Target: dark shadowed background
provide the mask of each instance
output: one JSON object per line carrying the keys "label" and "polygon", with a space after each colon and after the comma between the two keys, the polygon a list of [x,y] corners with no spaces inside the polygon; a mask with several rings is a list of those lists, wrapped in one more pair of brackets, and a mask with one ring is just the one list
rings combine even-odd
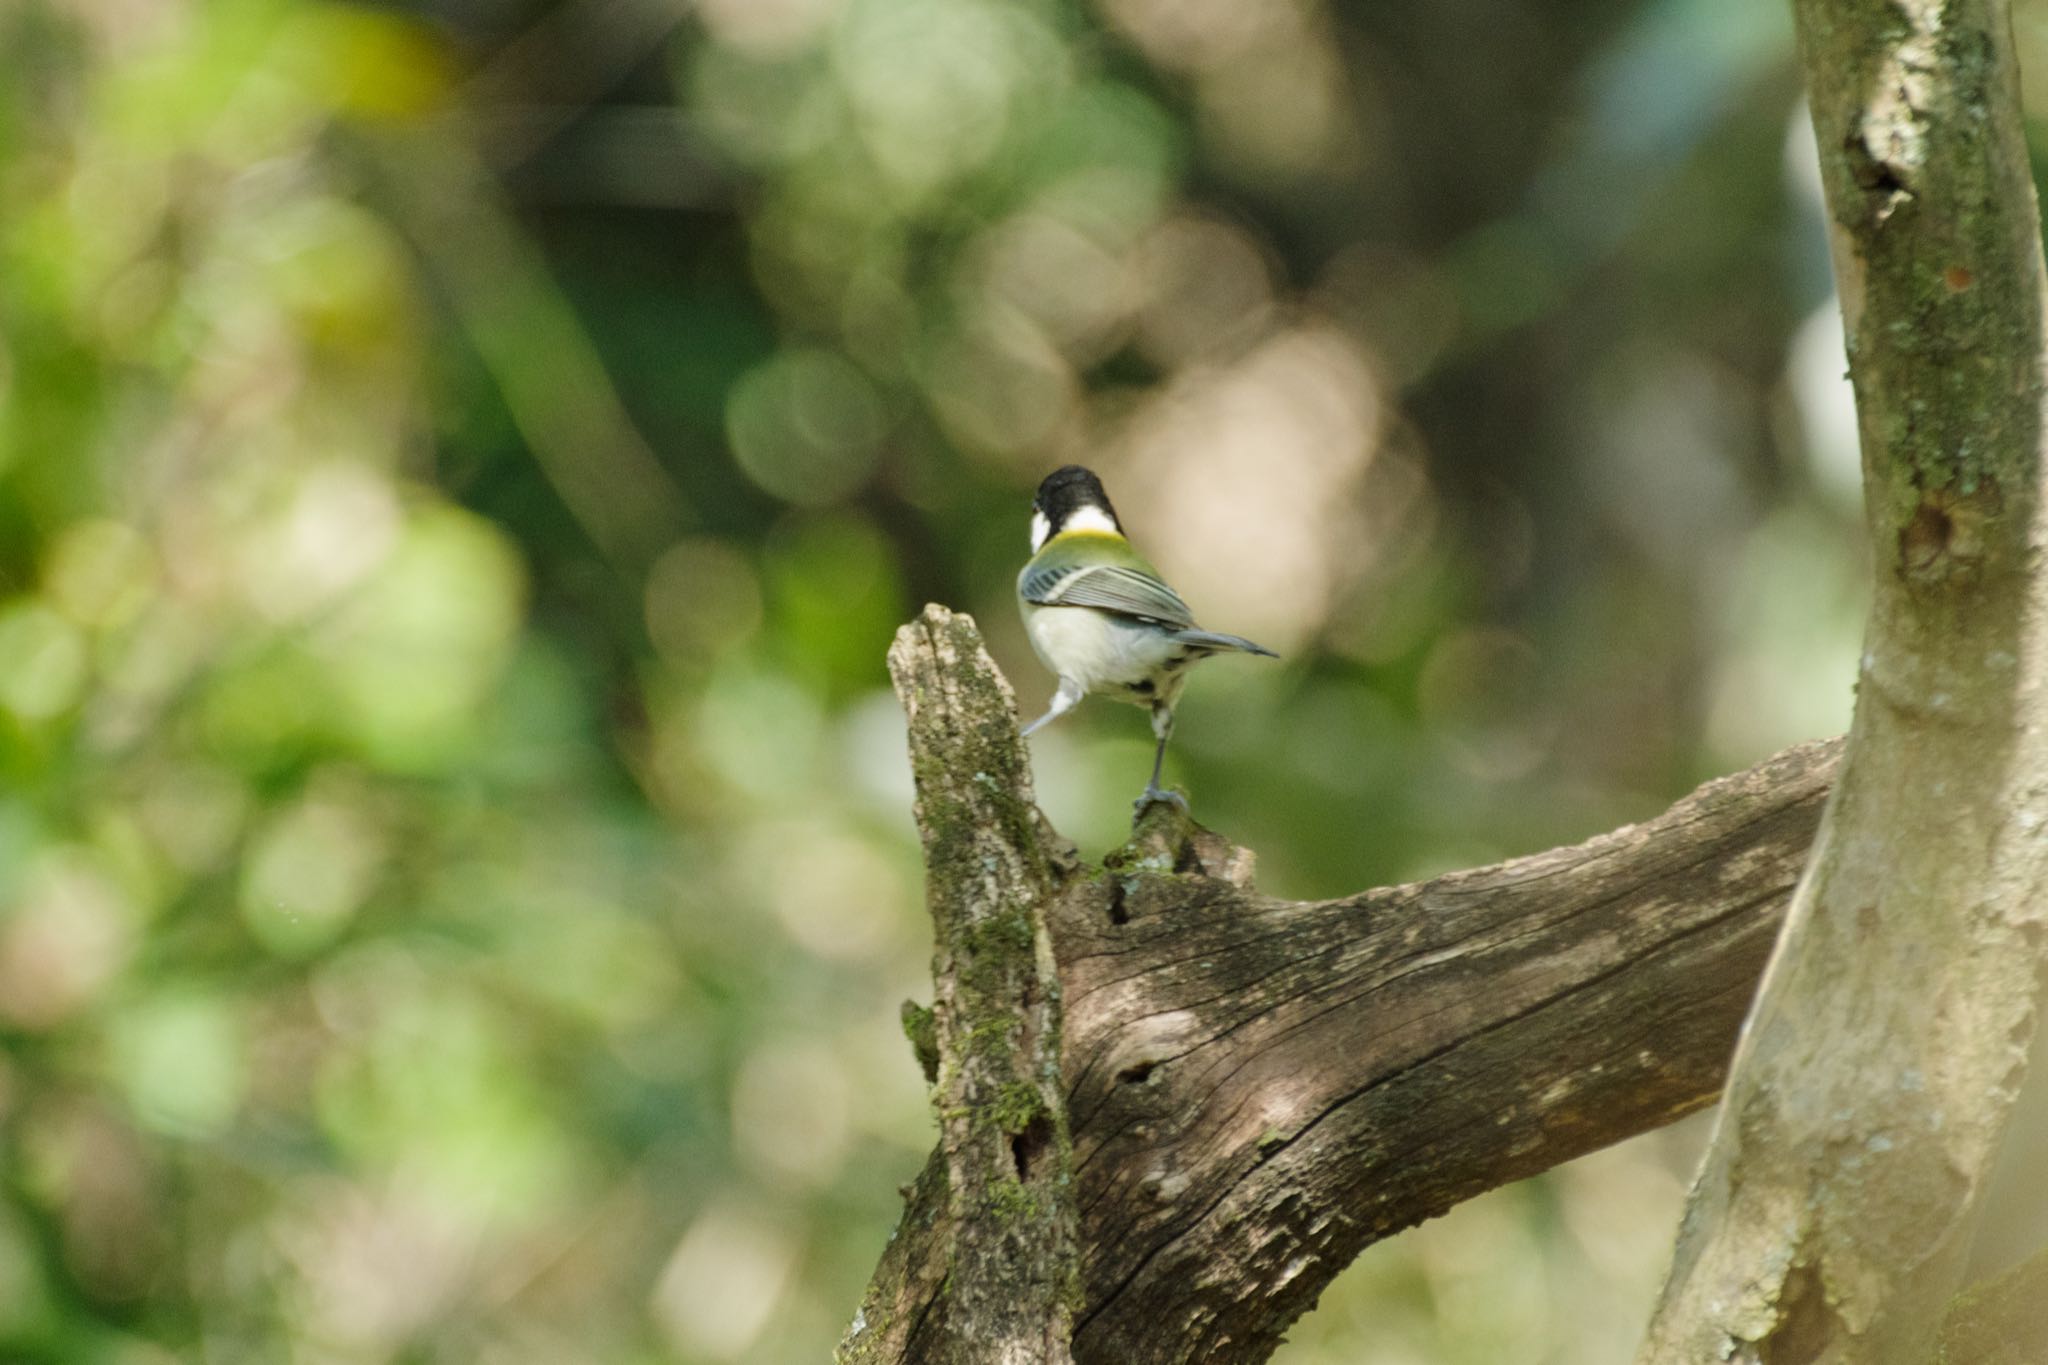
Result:
{"label": "dark shadowed background", "polygon": [[[892,630],[929,599],[974,612],[1033,716],[1050,693],[1011,604],[1033,485],[1069,460],[1101,471],[1133,535],[1211,627],[1253,636],[1286,659],[1213,663],[1190,686],[1169,767],[1204,821],[1257,848],[1267,890],[1324,896],[1574,840],[1655,811],[1698,781],[1847,723],[1863,592],[1854,429],[1787,16],[1776,3],[1224,0],[473,0],[385,9],[293,0],[19,0],[0,11],[0,1358],[52,1362],[808,1362],[826,1356],[933,1135],[897,1002],[927,992],[925,921],[898,713],[881,664]],[[1488,1197],[1366,1256],[1295,1334],[1285,1365],[1625,1361],[1667,1257],[1696,1132],[1652,1136]],[[1043,806],[1090,857],[1118,842],[1150,757],[1143,713],[1095,702],[1033,742]],[[2048,72],[2048,27],[2026,6],[2022,49]]]}

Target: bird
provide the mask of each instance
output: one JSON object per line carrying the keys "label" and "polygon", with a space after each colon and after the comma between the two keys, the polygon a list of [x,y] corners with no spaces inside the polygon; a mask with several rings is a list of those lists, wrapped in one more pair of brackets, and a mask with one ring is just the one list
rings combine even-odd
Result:
{"label": "bird", "polygon": [[1235,652],[1278,658],[1275,652],[1244,638],[1200,629],[1185,602],[1132,546],[1099,478],[1087,468],[1068,464],[1045,477],[1034,496],[1031,523],[1032,556],[1019,574],[1017,589],[1025,629],[1035,652],[1059,680],[1048,710],[1020,732],[1027,737],[1077,705],[1087,695],[1099,695],[1148,707],[1157,744],[1150,782],[1133,806],[1139,815],[1153,802],[1165,802],[1187,812],[1186,797],[1160,787],[1163,759],[1188,665],[1217,654]]}

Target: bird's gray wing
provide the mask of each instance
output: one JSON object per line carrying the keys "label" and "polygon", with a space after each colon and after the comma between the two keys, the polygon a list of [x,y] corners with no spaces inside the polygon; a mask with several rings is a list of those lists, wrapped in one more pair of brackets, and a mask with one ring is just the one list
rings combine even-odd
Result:
{"label": "bird's gray wing", "polygon": [[1192,613],[1172,588],[1151,573],[1123,566],[1097,565],[1093,566],[1050,566],[1027,574],[1020,587],[1025,600],[1044,606],[1086,606],[1182,628],[1194,625]]}

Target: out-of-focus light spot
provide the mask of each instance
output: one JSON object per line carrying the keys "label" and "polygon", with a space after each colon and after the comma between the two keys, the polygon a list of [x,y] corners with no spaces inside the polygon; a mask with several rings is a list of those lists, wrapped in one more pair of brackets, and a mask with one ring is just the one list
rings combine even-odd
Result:
{"label": "out-of-focus light spot", "polygon": [[914,197],[982,165],[1000,147],[1011,123],[1012,105],[1030,87],[1058,89],[1070,80],[1068,48],[1036,17],[1023,8],[981,0],[891,0],[859,6],[839,29],[833,60],[867,152],[886,177]]}
{"label": "out-of-focus light spot", "polygon": [[1170,196],[1169,178],[1175,163],[1165,143],[1171,131],[1156,108],[1131,92],[1113,88],[1094,92],[1101,126],[1090,131],[1108,145],[1102,153],[1106,157],[1120,157],[1133,164],[1088,164],[1064,176],[1036,197],[1036,210],[1070,224],[1101,242],[1118,245],[1133,244],[1158,221]]}
{"label": "out-of-focus light spot", "polygon": [[844,7],[844,0],[700,0],[696,11],[717,41],[758,57],[778,57],[789,55],[810,45]]}
{"label": "out-of-focus light spot", "polygon": [[1791,341],[1785,377],[1799,415],[1809,470],[1818,488],[1843,512],[1860,513],[1862,502],[1862,477],[1854,389],[1849,377],[1839,298],[1831,298],[1802,323]]}
{"label": "out-of-focus light spot", "polygon": [[1850,720],[1869,582],[1853,559],[1839,552],[1839,532],[1808,510],[1793,508],[1776,511],[1747,538],[1717,599],[1725,642],[1709,685],[1706,730],[1707,743],[1732,766],[1753,762],[1790,743],[1840,733]]}
{"label": "out-of-focus light spot", "polygon": [[842,1060],[819,1042],[765,1043],[744,1060],[735,1079],[731,1099],[732,1142],[735,1153],[773,1187],[791,1181],[819,1189],[839,1175],[849,1150],[852,1095]]}
{"label": "out-of-focus light spot", "polygon": [[679,542],[661,555],[648,574],[644,598],[645,624],[655,648],[676,661],[706,662],[713,655],[752,636],[762,622],[761,591],[753,565],[741,550],[721,540],[703,538]]}
{"label": "out-of-focus light spot", "polygon": [[76,702],[86,678],[88,657],[84,637],[74,624],[39,601],[28,601],[0,610],[0,705],[29,721],[42,721],[67,710]]}
{"label": "out-of-focus light spot", "polygon": [[358,360],[380,369],[405,362],[411,339],[404,326],[411,318],[413,301],[405,256],[389,227],[365,208],[334,196],[314,196],[287,200],[251,217],[237,246],[262,268],[261,291],[269,307],[277,312],[303,344],[319,348],[321,363],[332,365],[337,359]]}
{"label": "out-of-focus light spot", "polygon": [[1112,23],[1125,31],[1156,63],[1185,70],[1211,68],[1236,59],[1256,45],[1269,41],[1277,31],[1299,21],[1289,3],[1243,4],[1233,0],[1105,0],[1102,6]]}
{"label": "out-of-focus light spot", "polygon": [[297,12],[280,48],[294,75],[326,99],[340,113],[375,121],[408,121],[432,111],[445,99],[454,79],[454,67],[434,28],[407,14],[349,4],[316,4]]}
{"label": "out-of-focus light spot", "polygon": [[103,679],[108,692],[129,701],[147,703],[159,701],[185,683],[202,663],[211,634],[202,614],[181,602],[159,600],[157,606],[137,619],[115,642],[110,642],[103,667]]}
{"label": "out-of-focus light spot", "polygon": [[1628,1142],[1558,1167],[1550,1176],[1560,1191],[1559,1207],[1566,1227],[1589,1261],[1618,1286],[1635,1290],[1631,1301],[1648,1301],[1670,1256],[1670,1229],[1683,1210],[1686,1185],[1652,1147]]}
{"label": "out-of-focus light spot", "polygon": [[[756,165],[775,166],[818,152],[836,137],[843,137],[846,109],[835,88],[819,80],[813,67],[800,61],[769,61],[729,43],[691,44],[691,64],[686,79],[691,89],[690,105],[702,121],[703,129],[736,159]],[[750,7],[750,0],[734,0],[735,7]]]}
{"label": "out-of-focus light spot", "polygon": [[1436,1306],[1438,1324],[1454,1360],[1498,1360],[1514,1355],[1518,1346],[1546,1340],[1550,1329],[1544,1264],[1525,1205],[1526,1197],[1497,1191],[1459,1206],[1448,1216],[1417,1230],[1418,1259]]}
{"label": "out-of-focus light spot", "polygon": [[818,702],[806,689],[782,674],[759,671],[736,665],[720,669],[704,692],[689,739],[714,772],[734,788],[767,801],[800,796],[816,777],[816,762],[823,721]]}
{"label": "out-of-focus light spot", "polygon": [[1810,104],[1802,96],[1787,113],[1783,156],[1786,183],[1815,211],[1824,211],[1825,201],[1817,142],[1813,127]]}
{"label": "out-of-focus light spot", "polygon": [[859,795],[871,809],[899,818],[909,810],[915,792],[908,754],[905,720],[899,703],[891,691],[878,689],[845,708],[840,724],[845,771],[853,778]]}
{"label": "out-of-focus light spot", "polygon": [[309,1183],[298,1208],[288,1208],[276,1221],[273,1238],[297,1272],[293,1307],[306,1320],[305,1333],[330,1344],[325,1349],[344,1359],[389,1358],[404,1340],[434,1318],[463,1285],[476,1253],[477,1236],[402,1181],[375,1195],[359,1187],[331,1180]]}
{"label": "out-of-focus light spot", "polygon": [[1348,586],[1332,615],[1325,641],[1333,648],[1373,665],[1387,664],[1413,651],[1441,619],[1442,605],[1437,592],[1443,549],[1436,534],[1441,513],[1429,482],[1427,464],[1397,430],[1377,452],[1362,481],[1358,498],[1363,529],[1347,562],[1357,579]]}
{"label": "out-of-focus light spot", "polygon": [[[891,224],[873,201],[828,193],[830,186],[799,179],[784,184],[751,218],[750,238],[753,272],[763,292],[779,313],[795,321],[825,325],[838,321],[848,308],[850,284],[857,276],[880,269],[892,281],[903,272],[899,245],[890,239]],[[882,373],[901,365],[900,354],[885,356]],[[916,317],[904,319],[914,333]]]}
{"label": "out-of-focus light spot", "polygon": [[823,350],[787,350],[741,378],[725,410],[728,438],[741,468],[763,489],[788,501],[810,506],[836,501],[862,484],[871,472],[885,421],[880,400],[866,376],[843,358]]}
{"label": "out-of-focus light spot", "polygon": [[341,699],[354,738],[377,760],[401,768],[433,766],[469,739],[477,705],[496,682],[508,658],[522,613],[523,577],[519,556],[500,530],[481,518],[446,506],[416,512],[397,545],[313,637],[316,651]]}
{"label": "out-of-focus light spot", "polygon": [[1202,127],[1219,160],[1241,179],[1270,183],[1305,177],[1335,166],[1349,112],[1344,101],[1343,71],[1329,39],[1302,33],[1292,41],[1271,45],[1204,73],[1200,80]]}
{"label": "out-of-focus light spot", "polygon": [[943,430],[968,452],[1030,458],[1074,415],[1078,386],[1071,368],[1036,328],[1021,319],[985,317],[982,324],[941,336],[932,344],[925,366],[925,386]]}
{"label": "out-of-focus light spot", "polygon": [[646,1024],[674,1007],[677,983],[676,960],[672,946],[652,924],[625,914],[611,904],[593,900],[573,887],[532,886],[533,905],[521,909],[503,931],[506,940],[498,955],[510,975],[537,999],[545,1000],[613,1032]]}
{"label": "out-of-focus light spot", "polygon": [[238,1013],[227,1001],[197,992],[155,997],[122,1013],[115,1021],[110,1036],[110,1065],[142,1124],[174,1136],[195,1137],[217,1133],[231,1121],[242,1100],[246,1078],[245,1042]]}
{"label": "out-of-focus light spot", "polygon": [[70,619],[88,627],[118,626],[133,618],[148,600],[154,588],[155,566],[147,542],[129,526],[109,520],[84,520],[67,527],[49,552],[45,575],[49,596]]}
{"label": "out-of-focus light spot", "polygon": [[0,923],[0,1015],[18,1028],[41,1029],[60,1023],[96,997],[126,962],[131,950],[136,915],[117,883],[85,854],[56,849],[41,857],[24,879],[19,899]]}
{"label": "out-of-focus light spot", "polygon": [[1163,366],[1176,367],[1199,357],[1234,353],[1266,329],[1272,314],[1272,281],[1264,254],[1248,233],[1232,225],[1185,215],[1165,222],[1147,236],[1136,253],[1142,301],[1138,330],[1146,351]]}
{"label": "out-of-focus light spot", "polygon": [[721,1361],[741,1360],[769,1322],[790,1281],[798,1250],[789,1235],[752,1205],[732,1202],[712,1205],[690,1226],[665,1266],[654,1288],[651,1306],[655,1317],[679,1350]]}
{"label": "out-of-focus light spot", "polygon": [[311,979],[311,1001],[322,1023],[340,1038],[356,1041],[371,1037],[379,1020],[392,1011],[408,1008],[429,989],[427,966],[415,954],[386,939],[372,939],[360,945],[350,946],[318,965]]}
{"label": "out-of-focus light spot", "polygon": [[136,802],[138,819],[159,850],[181,871],[189,875],[210,869],[225,855],[242,826],[249,804],[247,789],[229,769],[195,762],[143,769],[145,784]]}
{"label": "out-of-focus light spot", "polygon": [[847,354],[875,374],[893,374],[901,369],[903,357],[913,351],[920,324],[917,305],[900,276],[902,262],[893,251],[883,249],[864,253],[848,273],[839,295],[836,322]]}
{"label": "out-of-focus light spot", "polygon": [[317,1082],[316,1105],[325,1134],[351,1164],[393,1172],[416,1185],[412,1195],[465,1226],[511,1228],[543,1220],[581,1195],[577,1149],[556,1118],[555,1096],[541,1079],[520,1065],[523,1032],[507,1008],[449,972],[408,998],[367,1000],[373,1012],[367,1033],[328,1055]]}
{"label": "out-of-focus light spot", "polygon": [[1357,498],[1360,479],[1378,446],[1381,409],[1371,373],[1355,343],[1328,327],[1305,327],[1275,336],[1228,367],[1191,370],[1136,415],[1125,438],[1124,465],[1136,487],[1125,496],[1117,469],[1108,470],[1111,491],[1140,546],[1157,561],[1205,625],[1249,636],[1284,652],[1319,627],[1346,574],[1358,561],[1363,530]]}
{"label": "out-of-focus light spot", "polygon": [[753,870],[772,912],[795,941],[821,957],[859,962],[890,946],[901,908],[913,900],[896,868],[869,843],[825,825],[775,823],[752,828],[743,840],[742,866]]}
{"label": "out-of-focus light spot", "polygon": [[1687,578],[1747,522],[1749,497],[1740,475],[1743,444],[1755,438],[1742,416],[1756,407],[1741,378],[1707,357],[1680,353],[1629,356],[1585,395],[1591,491],[1607,520],[1653,562]]}
{"label": "out-of-focus light spot", "polygon": [[878,1006],[849,1021],[833,1045],[856,1098],[848,1119],[860,1135],[884,1142],[904,1153],[921,1155],[931,1148],[931,1116],[926,1083],[914,1058],[906,1051],[900,1011],[901,999],[929,990],[930,979],[925,963],[909,957],[891,966],[892,982],[875,990]]}
{"label": "out-of-focus light spot", "polygon": [[312,796],[274,815],[255,838],[242,866],[240,904],[243,917],[255,937],[273,952],[290,957],[316,951],[339,934],[373,886],[383,859],[383,836],[358,806],[332,796]]}
{"label": "out-of-focus light spot", "polygon": [[398,541],[402,515],[394,490],[380,474],[358,463],[333,462],[307,469],[282,516],[251,539],[242,558],[240,581],[252,604],[273,620],[292,620],[327,602],[372,572]]}
{"label": "out-of-focus light spot", "polygon": [[1055,217],[1034,213],[1013,218],[991,229],[982,241],[977,263],[983,288],[1002,304],[1031,319],[1068,356],[1085,366],[1114,350],[1134,298],[1130,273],[1118,255],[1073,225]]}
{"label": "out-of-focus light spot", "polygon": [[825,696],[836,696],[843,687],[862,687],[875,677],[875,660],[885,653],[889,639],[906,614],[896,549],[871,522],[849,511],[786,518],[770,535],[762,558],[776,637],[791,642],[785,659],[796,673]]}

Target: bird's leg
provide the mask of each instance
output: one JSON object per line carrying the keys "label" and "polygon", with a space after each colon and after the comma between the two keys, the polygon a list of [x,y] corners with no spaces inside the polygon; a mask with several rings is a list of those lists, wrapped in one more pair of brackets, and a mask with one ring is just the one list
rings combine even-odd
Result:
{"label": "bird's leg", "polygon": [[1184,815],[1189,813],[1188,803],[1180,792],[1160,788],[1164,755],[1173,727],[1173,708],[1165,702],[1155,702],[1152,707],[1152,724],[1157,740],[1154,765],[1148,787],[1134,803],[1134,810],[1140,814],[1152,802],[1162,802],[1176,806]]}
{"label": "bird's leg", "polygon": [[1080,684],[1070,679],[1062,677],[1046,713],[1022,729],[1021,736],[1028,736],[1078,704],[1084,696],[1084,690]]}

